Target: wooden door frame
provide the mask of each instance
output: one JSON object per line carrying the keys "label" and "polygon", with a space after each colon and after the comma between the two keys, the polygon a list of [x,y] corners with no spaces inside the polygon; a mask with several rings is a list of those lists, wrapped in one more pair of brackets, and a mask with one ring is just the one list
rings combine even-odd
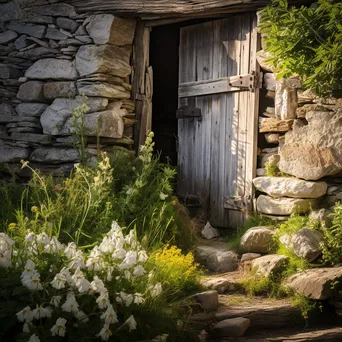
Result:
{"label": "wooden door frame", "polygon": [[[189,20],[189,18],[176,18],[168,21],[152,20],[142,20],[138,22],[133,45],[132,70],[132,96],[135,104],[136,122],[134,133],[135,150],[138,154],[140,146],[144,144],[147,134],[152,128],[152,107],[153,85],[153,71],[150,65],[150,33],[153,27],[161,26]],[[246,162],[246,180],[249,184],[248,188],[249,192],[244,199],[247,211],[253,211],[253,203],[255,192],[252,180],[256,177],[257,159],[258,125],[260,89],[257,86],[254,92],[255,97],[249,94],[249,103],[253,116],[253,120],[248,120],[249,130],[252,134],[248,138],[249,147],[248,151],[250,156]],[[251,35],[251,44],[254,44],[250,51],[257,52],[260,48],[260,35],[255,27]],[[250,55],[250,69],[258,74],[260,73],[260,67],[255,56]],[[212,17],[213,20],[217,19],[221,19],[228,14],[220,13]],[[255,15],[253,20],[257,20]]]}

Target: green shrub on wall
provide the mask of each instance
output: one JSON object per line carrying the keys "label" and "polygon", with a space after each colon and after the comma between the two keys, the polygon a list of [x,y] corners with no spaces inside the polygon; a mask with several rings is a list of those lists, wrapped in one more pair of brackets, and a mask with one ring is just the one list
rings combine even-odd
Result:
{"label": "green shrub on wall", "polygon": [[303,86],[313,90],[322,95],[340,95],[342,88],[342,2],[338,0],[321,0],[309,7],[303,7],[297,8],[289,6],[286,0],[273,0],[272,4],[261,11],[259,25],[265,44],[264,49],[272,55],[270,62],[279,72],[278,77],[288,77],[294,74],[301,76],[303,80]]}

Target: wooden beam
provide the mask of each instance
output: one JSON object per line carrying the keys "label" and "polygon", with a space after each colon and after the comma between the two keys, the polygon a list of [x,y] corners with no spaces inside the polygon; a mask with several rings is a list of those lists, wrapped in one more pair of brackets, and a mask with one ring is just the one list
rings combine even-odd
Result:
{"label": "wooden beam", "polygon": [[[195,82],[183,83],[179,85],[179,97],[182,98],[197,96],[205,95],[222,93],[235,91],[246,90],[250,89],[250,79],[251,75],[239,75],[237,76],[226,77],[212,80],[199,81]],[[234,86],[235,84],[239,84],[239,86]]]}
{"label": "wooden beam", "polygon": [[[232,12],[231,9],[234,8],[234,12],[249,11],[254,11],[267,5],[272,1],[268,0],[185,0],[99,0],[68,0],[66,2],[76,7],[77,13],[92,12],[97,11],[115,13],[124,15],[144,17],[144,19],[156,20],[171,17],[175,17],[198,16],[202,14],[209,15],[216,13]],[[312,3],[312,0],[289,0],[289,4],[295,4]]]}

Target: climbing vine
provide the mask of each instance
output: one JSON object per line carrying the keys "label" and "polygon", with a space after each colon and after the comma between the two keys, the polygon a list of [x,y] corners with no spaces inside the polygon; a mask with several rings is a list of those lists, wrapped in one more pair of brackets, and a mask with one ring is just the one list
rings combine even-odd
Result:
{"label": "climbing vine", "polygon": [[273,0],[272,4],[268,6],[260,12],[260,20],[259,25],[265,44],[263,48],[273,56],[269,61],[279,72],[278,77],[288,77],[292,75],[298,75],[302,77],[304,87],[314,90],[320,95],[333,95],[338,97],[342,96],[342,2],[338,0],[320,0],[309,7],[302,6],[298,8],[289,6],[286,0]]}

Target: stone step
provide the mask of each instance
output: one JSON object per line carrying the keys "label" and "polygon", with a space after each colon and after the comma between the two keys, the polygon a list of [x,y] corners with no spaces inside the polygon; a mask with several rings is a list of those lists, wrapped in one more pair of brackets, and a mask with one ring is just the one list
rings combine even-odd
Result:
{"label": "stone step", "polygon": [[293,306],[289,300],[283,299],[272,299],[261,297],[247,297],[244,295],[236,295],[232,296],[226,295],[219,295],[219,302],[220,306],[216,314],[215,312],[214,319],[217,321],[239,317],[247,318],[251,320],[250,328],[275,329],[290,327],[297,325],[304,326],[305,322],[299,309]]}
{"label": "stone step", "polygon": [[257,332],[252,330],[248,330],[244,337],[227,337],[216,339],[209,338],[208,341],[213,342],[284,342],[282,341],[291,342],[322,342],[326,341],[333,342],[338,342],[342,341],[342,327],[325,327],[327,328],[304,329],[300,330],[288,329],[284,330],[268,331]]}

